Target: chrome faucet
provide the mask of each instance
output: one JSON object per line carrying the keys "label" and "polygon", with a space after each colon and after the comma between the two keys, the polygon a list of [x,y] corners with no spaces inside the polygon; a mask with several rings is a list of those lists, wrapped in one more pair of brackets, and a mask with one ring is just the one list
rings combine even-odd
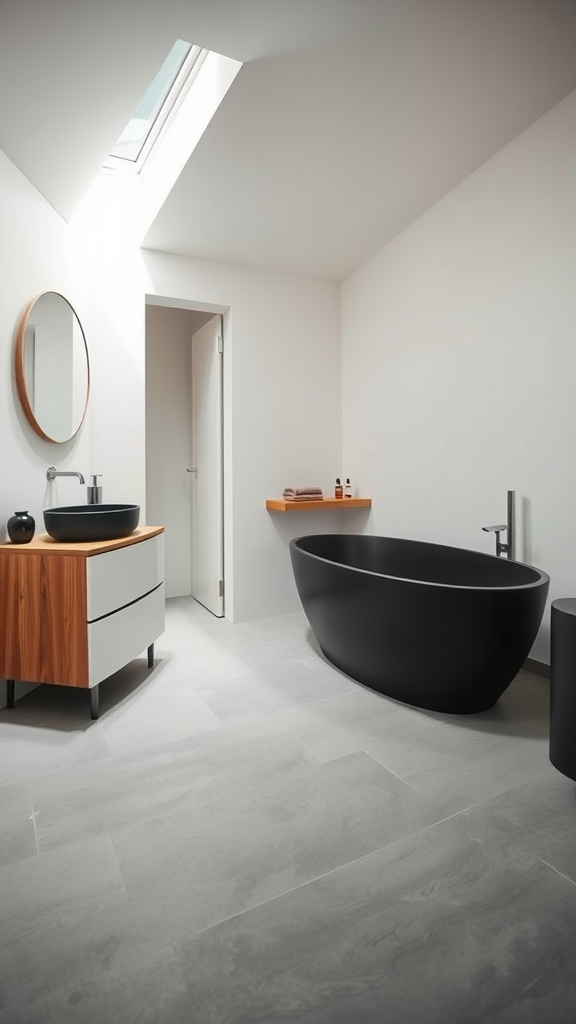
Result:
{"label": "chrome faucet", "polygon": [[[500,525],[481,527],[484,532],[495,532],[496,536],[496,553],[498,557],[506,553],[507,559],[515,560],[515,491],[509,490],[507,493],[507,523]],[[507,542],[500,542],[500,532],[506,532],[507,538]]]}
{"label": "chrome faucet", "polygon": [[46,472],[46,477],[48,481],[53,482],[56,477],[69,477],[74,476],[78,477],[80,484],[85,484],[85,477],[80,472],[72,471],[69,472],[65,471],[57,471],[55,467],[51,465]]}

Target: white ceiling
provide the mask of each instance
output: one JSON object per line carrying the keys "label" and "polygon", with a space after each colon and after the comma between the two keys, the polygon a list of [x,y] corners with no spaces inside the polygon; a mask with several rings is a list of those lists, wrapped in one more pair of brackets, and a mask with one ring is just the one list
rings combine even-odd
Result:
{"label": "white ceiling", "polygon": [[576,0],[154,0],[0,0],[0,147],[66,219],[71,216],[176,37],[186,38],[245,63],[144,240],[148,248],[340,280],[576,86]]}

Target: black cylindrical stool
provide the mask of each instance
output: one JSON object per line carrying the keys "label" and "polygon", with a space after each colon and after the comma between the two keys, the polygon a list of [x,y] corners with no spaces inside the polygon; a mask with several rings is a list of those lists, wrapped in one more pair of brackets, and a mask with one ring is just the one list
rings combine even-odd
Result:
{"label": "black cylindrical stool", "polygon": [[554,767],[568,777],[576,781],[576,599],[567,598],[554,601],[551,607],[550,707],[550,725],[549,758]]}

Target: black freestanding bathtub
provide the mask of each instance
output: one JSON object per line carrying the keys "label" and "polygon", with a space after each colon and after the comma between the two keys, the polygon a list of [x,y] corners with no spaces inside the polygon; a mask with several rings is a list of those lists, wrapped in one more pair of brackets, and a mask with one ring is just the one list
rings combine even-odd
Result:
{"label": "black freestanding bathtub", "polygon": [[540,627],[549,586],[549,576],[534,567],[479,552],[430,543],[376,536],[319,534],[290,541],[290,553],[297,588],[305,612],[322,651],[333,664],[358,681],[397,700],[433,711],[461,714],[478,713],[491,707],[513,680],[528,655]]}

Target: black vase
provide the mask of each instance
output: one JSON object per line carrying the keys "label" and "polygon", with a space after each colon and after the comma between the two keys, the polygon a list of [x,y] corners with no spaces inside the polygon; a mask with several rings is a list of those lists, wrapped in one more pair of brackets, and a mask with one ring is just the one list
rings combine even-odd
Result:
{"label": "black vase", "polygon": [[9,518],[7,524],[7,531],[10,539],[13,543],[18,544],[29,543],[33,538],[35,531],[35,521],[31,515],[26,511],[19,511]]}

